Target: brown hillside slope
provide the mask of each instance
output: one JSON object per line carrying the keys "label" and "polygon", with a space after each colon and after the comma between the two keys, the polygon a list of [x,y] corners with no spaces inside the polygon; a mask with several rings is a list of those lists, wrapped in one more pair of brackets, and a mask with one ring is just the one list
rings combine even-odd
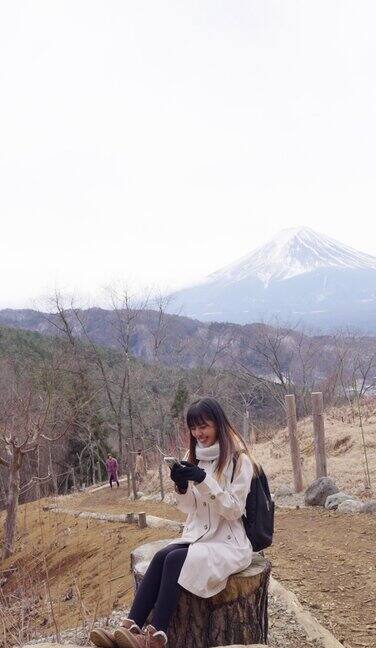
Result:
{"label": "brown hillside slope", "polygon": [[[336,408],[325,412],[325,429],[328,473],[336,482],[339,488],[354,494],[363,493],[365,484],[365,464],[358,415],[353,418],[348,407],[342,409]],[[255,456],[263,465],[270,481],[273,491],[282,484],[293,484],[288,436],[288,429],[284,428],[276,433],[273,439],[264,443],[257,443],[254,449]],[[305,486],[309,485],[315,477],[315,458],[313,442],[313,427],[311,417],[307,417],[298,422],[298,437],[301,450],[303,478]],[[376,493],[376,411],[373,405],[369,412],[365,408],[364,429],[372,486]]]}
{"label": "brown hillside slope", "polygon": [[[132,593],[132,578],[130,572],[130,551],[141,543],[175,536],[170,530],[147,529],[141,530],[134,524],[129,525],[118,523],[104,524],[94,520],[81,520],[68,515],[57,515],[41,508],[47,502],[42,501],[21,505],[17,531],[16,551],[12,557],[2,562],[1,576],[8,578],[1,591],[0,619],[0,647],[4,648],[21,643],[34,636],[47,636],[55,631],[82,625],[83,621],[91,623],[95,617],[108,615],[116,607],[129,603]],[[155,505],[145,503],[142,510],[155,514]],[[140,505],[129,502],[126,511],[140,510]],[[0,522],[2,528],[4,517],[2,513]]]}

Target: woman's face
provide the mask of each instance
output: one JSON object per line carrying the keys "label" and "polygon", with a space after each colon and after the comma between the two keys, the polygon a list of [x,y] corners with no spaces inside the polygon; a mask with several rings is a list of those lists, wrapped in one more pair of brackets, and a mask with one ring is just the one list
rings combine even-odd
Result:
{"label": "woman's face", "polygon": [[212,421],[207,421],[195,427],[190,428],[190,432],[197,441],[199,441],[202,446],[207,447],[211,446],[216,442],[217,438],[217,433],[215,425]]}

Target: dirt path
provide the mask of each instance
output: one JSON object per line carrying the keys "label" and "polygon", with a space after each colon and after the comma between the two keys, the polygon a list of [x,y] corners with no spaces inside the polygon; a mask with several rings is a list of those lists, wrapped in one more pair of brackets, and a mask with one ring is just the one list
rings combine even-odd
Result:
{"label": "dirt path", "polygon": [[274,577],[295,593],[302,604],[348,648],[356,648],[360,646],[376,648],[376,516],[358,515],[341,515],[337,513],[316,509],[287,510],[277,509],[275,542],[272,548],[267,552],[272,561]]}
{"label": "dirt path", "polygon": [[165,503],[146,500],[138,500],[134,502],[128,499],[126,487],[117,489],[103,488],[78,494],[68,497],[60,497],[56,499],[57,505],[74,510],[88,511],[121,514],[132,511],[137,512],[143,511],[151,515],[173,519],[179,521],[184,521],[186,516],[176,509]]}

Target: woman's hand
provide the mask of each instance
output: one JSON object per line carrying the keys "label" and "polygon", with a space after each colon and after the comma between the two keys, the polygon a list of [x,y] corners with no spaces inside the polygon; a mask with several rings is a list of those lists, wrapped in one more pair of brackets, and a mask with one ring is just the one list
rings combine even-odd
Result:
{"label": "woman's hand", "polygon": [[187,491],[188,485],[188,480],[183,474],[183,465],[176,463],[172,466],[170,476],[175,483],[179,493],[183,494]]}
{"label": "woman's hand", "polygon": [[189,481],[193,481],[197,483],[201,483],[206,478],[206,471],[201,468],[197,466],[186,461],[182,461],[181,464],[183,464],[182,474],[185,478],[185,479]]}

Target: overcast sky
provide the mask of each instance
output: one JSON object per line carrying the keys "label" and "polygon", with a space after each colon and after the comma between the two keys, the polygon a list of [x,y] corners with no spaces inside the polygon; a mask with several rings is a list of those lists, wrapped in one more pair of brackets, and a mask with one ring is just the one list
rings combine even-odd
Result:
{"label": "overcast sky", "polygon": [[307,225],[366,252],[376,254],[376,41],[375,37],[376,3],[372,0],[45,0],[3,0],[0,5],[0,268],[1,276],[0,307],[29,307],[35,298],[56,288],[98,296],[102,286],[116,279],[171,288],[193,281],[242,256],[285,227]]}

